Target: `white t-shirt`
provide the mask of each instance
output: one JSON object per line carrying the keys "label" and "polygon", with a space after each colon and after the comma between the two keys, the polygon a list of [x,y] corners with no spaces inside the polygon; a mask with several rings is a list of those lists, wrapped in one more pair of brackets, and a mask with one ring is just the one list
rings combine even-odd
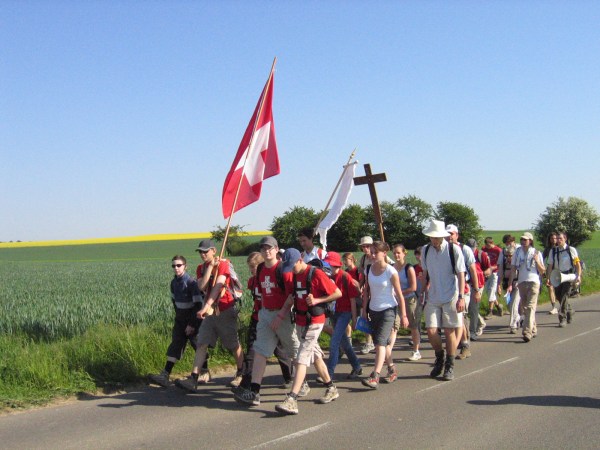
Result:
{"label": "white t-shirt", "polygon": [[374,311],[382,311],[394,307],[398,305],[397,301],[394,295],[394,289],[391,280],[393,274],[398,274],[397,270],[392,265],[388,264],[382,274],[377,276],[373,274],[372,265],[369,271],[368,278],[370,293],[370,297],[369,308]]}
{"label": "white t-shirt", "polygon": [[534,282],[538,284],[540,283],[540,275],[537,269],[537,266],[533,257],[540,252],[532,247],[528,247],[527,255],[522,247],[518,247],[513,256],[511,262],[511,266],[515,266],[518,270],[518,283],[526,282]]}

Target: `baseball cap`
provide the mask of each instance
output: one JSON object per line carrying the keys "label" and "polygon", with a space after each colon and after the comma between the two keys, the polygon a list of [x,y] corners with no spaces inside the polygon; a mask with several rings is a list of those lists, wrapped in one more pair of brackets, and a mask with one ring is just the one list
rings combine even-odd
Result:
{"label": "baseball cap", "polygon": [[526,232],[519,238],[521,239],[525,239],[533,241],[534,240],[533,236],[530,232]]}
{"label": "baseball cap", "polygon": [[200,241],[196,250],[197,251],[201,252],[205,252],[211,249],[216,249],[216,247],[214,243],[211,239],[205,239]]}
{"label": "baseball cap", "polygon": [[326,261],[332,267],[342,267],[342,262],[340,254],[336,252],[332,251],[329,251],[324,259],[325,263]]}
{"label": "baseball cap", "polygon": [[285,250],[281,261],[282,267],[282,272],[285,273],[291,272],[294,266],[301,258],[301,254],[297,249],[293,248],[289,248]]}
{"label": "baseball cap", "polygon": [[368,245],[372,245],[373,243],[373,238],[370,236],[363,236],[365,237],[361,237],[361,238],[359,246]]}
{"label": "baseball cap", "polygon": [[446,231],[449,233],[459,233],[458,227],[457,226],[453,224],[450,224],[446,226]]}
{"label": "baseball cap", "polygon": [[261,239],[258,246],[267,245],[271,247],[278,247],[278,243],[276,239],[274,237],[270,236],[266,236]]}

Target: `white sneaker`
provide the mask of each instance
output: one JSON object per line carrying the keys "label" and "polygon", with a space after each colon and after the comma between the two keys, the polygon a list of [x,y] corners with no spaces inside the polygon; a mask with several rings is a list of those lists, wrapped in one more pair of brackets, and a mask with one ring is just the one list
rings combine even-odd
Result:
{"label": "white sneaker", "polygon": [[298,394],[298,397],[303,397],[307,396],[310,392],[311,389],[306,381],[304,381]]}
{"label": "white sneaker", "polygon": [[487,325],[488,324],[484,323],[479,327],[478,327],[475,334],[477,335],[475,336],[481,336],[483,332]]}
{"label": "white sneaker", "polygon": [[550,310],[548,314],[553,315],[554,315],[558,314],[558,311],[556,306],[551,310]]}
{"label": "white sneaker", "polygon": [[413,361],[417,361],[421,359],[422,357],[419,351],[412,351],[411,354],[412,355],[408,357],[408,360]]}
{"label": "white sneaker", "polygon": [[339,394],[337,389],[335,385],[331,385],[333,386],[328,387],[326,391],[325,395],[318,400],[318,403],[323,404],[329,403],[338,398]]}

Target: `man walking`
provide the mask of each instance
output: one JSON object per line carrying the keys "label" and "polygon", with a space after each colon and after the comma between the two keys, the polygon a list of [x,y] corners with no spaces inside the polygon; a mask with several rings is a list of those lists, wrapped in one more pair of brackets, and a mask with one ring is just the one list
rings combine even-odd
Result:
{"label": "man walking", "polygon": [[[426,319],[426,327],[429,340],[435,352],[436,357],[433,369],[429,375],[433,378],[437,377],[444,371],[443,380],[454,380],[454,361],[457,344],[456,335],[463,325],[463,314],[465,310],[464,289],[465,281],[464,274],[466,270],[463,253],[459,246],[447,241],[443,238],[450,236],[446,229],[443,221],[431,220],[430,225],[422,232],[430,238],[430,244],[422,248],[422,261],[423,273],[425,280],[429,275],[429,284],[426,291],[427,301],[424,312]],[[441,337],[438,333],[438,328],[443,328],[446,340],[446,356],[443,349]]]}

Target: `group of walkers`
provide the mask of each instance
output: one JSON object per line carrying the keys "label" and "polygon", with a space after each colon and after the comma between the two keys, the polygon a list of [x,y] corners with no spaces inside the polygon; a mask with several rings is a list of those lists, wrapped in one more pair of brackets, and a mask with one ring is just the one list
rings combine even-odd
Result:
{"label": "group of walkers", "polygon": [[[208,350],[220,339],[221,345],[233,354],[238,369],[229,384],[238,403],[249,406],[260,406],[260,393],[268,358],[276,356],[281,369],[286,396],[274,409],[283,414],[298,414],[298,398],[308,395],[311,389],[306,380],[307,368],[313,364],[325,391],[317,403],[329,403],[338,398],[336,367],[343,353],[352,367],[347,379],[359,379],[367,389],[376,389],[380,383],[392,383],[399,377],[391,354],[399,328],[410,328],[412,349],[408,361],[420,360],[421,322],[424,315],[427,337],[436,355],[430,377],[453,380],[455,359],[471,357],[470,345],[480,337],[495,308],[503,315],[501,299],[503,292],[510,312],[509,328],[512,335],[522,328],[522,340],[528,342],[537,335],[535,313],[541,284],[547,285],[561,328],[572,321],[574,312],[569,300],[571,286],[580,284],[581,266],[576,249],[567,245],[565,233],[555,233],[549,238],[550,246],[542,252],[535,249],[533,236],[527,232],[520,237],[520,246],[510,234],[503,237],[504,248],[497,247],[489,236],[480,250],[474,238],[461,245],[457,226],[433,219],[423,233],[431,242],[413,251],[418,263],[413,266],[406,261],[407,250],[401,243],[393,246],[365,235],[358,244],[363,253],[358,262],[352,253],[327,252],[314,246],[312,229],[302,229],[297,236],[302,252],[294,248],[279,249],[277,240],[270,236],[260,239],[260,251],[248,255],[247,262],[251,275],[247,285],[254,302],[244,352],[238,337],[237,276],[231,262],[216,257],[216,247],[211,239],[202,240],[197,249],[203,261],[198,267],[196,280],[186,273],[186,258],[178,254],[171,259],[174,272],[171,288],[175,319],[164,371],[149,378],[160,386],[168,386],[173,366],[182,356],[188,341],[196,351],[191,376],[174,381],[176,385],[192,393],[211,379],[207,364]],[[365,331],[367,339],[361,353],[375,352],[373,370],[364,377],[360,360],[352,345],[351,334],[356,328]],[[318,345],[322,331],[331,335],[328,357]],[[489,314],[482,318],[479,305],[483,290],[488,292]],[[387,256],[391,249],[394,259]]]}

